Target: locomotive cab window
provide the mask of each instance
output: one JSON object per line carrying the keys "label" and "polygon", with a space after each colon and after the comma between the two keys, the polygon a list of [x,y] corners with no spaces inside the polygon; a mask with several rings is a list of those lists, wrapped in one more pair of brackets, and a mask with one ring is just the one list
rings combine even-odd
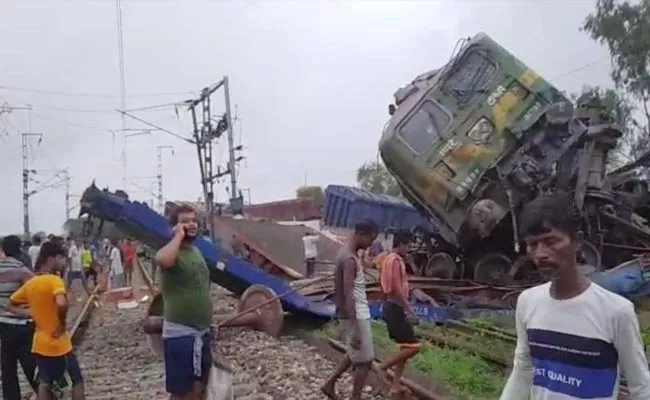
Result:
{"label": "locomotive cab window", "polygon": [[416,154],[420,154],[424,152],[433,145],[440,141],[444,131],[452,121],[450,115],[442,108],[438,104],[431,101],[425,101],[420,107],[402,126],[399,131],[399,136]]}
{"label": "locomotive cab window", "polygon": [[443,90],[451,94],[461,102],[468,102],[483,92],[492,79],[495,75],[497,70],[496,64],[488,58],[484,51],[476,49],[468,52],[457,64],[442,86]]}

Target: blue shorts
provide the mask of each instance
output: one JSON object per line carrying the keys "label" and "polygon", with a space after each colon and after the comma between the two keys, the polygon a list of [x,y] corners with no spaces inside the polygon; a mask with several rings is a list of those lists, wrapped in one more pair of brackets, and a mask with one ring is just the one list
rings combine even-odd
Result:
{"label": "blue shorts", "polygon": [[191,336],[164,339],[164,353],[166,380],[166,389],[168,393],[175,395],[182,396],[190,393],[193,389],[194,382],[199,382],[203,384],[207,384],[209,375],[213,360],[211,348],[211,334],[209,332],[203,336],[203,346],[200,350],[199,370],[195,371],[194,358],[194,346],[195,338]]}
{"label": "blue shorts", "polygon": [[51,357],[35,354],[37,368],[36,373],[39,382],[50,385],[55,382],[62,387],[71,387],[83,382],[83,379],[78,361],[74,353],[71,352],[63,356],[55,357]]}

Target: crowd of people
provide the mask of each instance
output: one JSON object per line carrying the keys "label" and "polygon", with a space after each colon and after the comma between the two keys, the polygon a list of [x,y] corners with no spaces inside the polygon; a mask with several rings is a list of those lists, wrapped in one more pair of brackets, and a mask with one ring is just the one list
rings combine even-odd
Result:
{"label": "crowd of people", "polygon": [[129,239],[119,240],[82,240],[78,238],[50,235],[45,238],[35,235],[30,242],[23,242],[18,236],[10,235],[0,240],[0,378],[2,382],[2,398],[6,400],[18,400],[22,399],[18,378],[18,367],[19,363],[38,400],[51,399],[53,391],[61,387],[69,387],[73,400],[84,399],[84,391],[82,374],[74,352],[66,324],[66,316],[75,282],[79,283],[82,289],[88,293],[100,283],[100,277],[106,275],[108,288],[118,288],[131,283],[137,248],[137,244]]}

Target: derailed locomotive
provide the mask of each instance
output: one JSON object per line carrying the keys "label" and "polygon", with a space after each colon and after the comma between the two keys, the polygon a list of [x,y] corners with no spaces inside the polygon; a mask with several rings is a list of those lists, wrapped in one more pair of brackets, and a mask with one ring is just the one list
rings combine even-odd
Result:
{"label": "derailed locomotive", "polygon": [[483,32],[460,43],[447,65],[423,74],[394,94],[395,103],[389,106],[390,119],[385,126],[379,145],[380,153],[385,165],[401,186],[404,196],[436,225],[438,232],[421,232],[421,245],[428,250],[413,262],[420,275],[469,278],[490,283],[507,283],[544,279],[525,258],[525,249],[517,234],[517,217],[522,205],[540,195],[560,190],[570,192],[580,213],[585,240],[579,255],[585,263],[599,269],[610,268],[643,253],[650,253],[650,226],[639,210],[648,202],[648,183],[630,172],[646,161],[646,157],[616,171],[607,173],[608,156],[624,133],[597,102],[574,103]]}

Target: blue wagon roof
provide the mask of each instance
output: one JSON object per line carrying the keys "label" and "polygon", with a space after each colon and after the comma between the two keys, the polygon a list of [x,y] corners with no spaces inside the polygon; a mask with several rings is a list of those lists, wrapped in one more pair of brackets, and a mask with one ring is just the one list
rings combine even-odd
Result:
{"label": "blue wagon roof", "polygon": [[375,194],[359,188],[339,185],[329,185],[326,189],[326,195],[332,193],[346,198],[350,201],[358,201],[358,200],[398,207],[408,210],[415,211],[415,208],[405,200],[400,198],[383,194]]}
{"label": "blue wagon roof", "polygon": [[323,217],[325,224],[336,227],[351,228],[357,223],[364,220],[371,220],[378,224],[381,229],[391,228],[410,229],[416,226],[420,226],[431,229],[431,223],[423,216],[409,203],[405,200],[397,197],[381,194],[375,194],[359,188],[339,185],[330,185],[325,189],[326,201]]}

